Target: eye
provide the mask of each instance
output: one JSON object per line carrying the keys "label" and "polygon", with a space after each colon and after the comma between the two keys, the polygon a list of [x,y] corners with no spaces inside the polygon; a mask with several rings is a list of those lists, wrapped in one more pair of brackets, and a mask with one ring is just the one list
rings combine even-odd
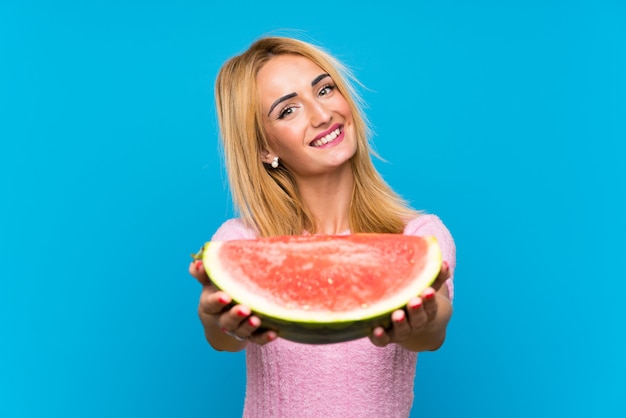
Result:
{"label": "eye", "polygon": [[284,108],[280,111],[280,112],[277,119],[282,119],[294,113],[295,107],[293,106],[288,106]]}
{"label": "eye", "polygon": [[319,93],[320,96],[324,96],[330,94],[336,87],[335,85],[329,84],[325,84],[321,89]]}

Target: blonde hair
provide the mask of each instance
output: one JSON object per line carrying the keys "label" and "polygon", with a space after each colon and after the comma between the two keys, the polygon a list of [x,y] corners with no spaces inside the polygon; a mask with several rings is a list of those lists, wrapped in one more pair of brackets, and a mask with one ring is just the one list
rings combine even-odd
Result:
{"label": "blonde hair", "polygon": [[261,108],[257,93],[257,73],[273,56],[285,54],[299,55],[309,59],[329,74],[348,103],[353,115],[358,149],[350,161],[355,181],[350,208],[350,232],[375,232],[402,233],[405,223],[419,213],[412,209],[389,187],[376,170],[371,159],[373,152],[369,143],[370,129],[361,109],[361,99],[351,82],[356,82],[350,71],[322,48],[294,38],[270,36],[257,40],[243,53],[228,60],[219,71],[215,87],[215,98],[226,168],[233,202],[243,222],[254,229],[262,236],[302,234],[306,231],[316,233],[315,221],[304,205],[293,177],[282,165],[275,169],[262,162],[260,158],[262,151],[269,148],[268,143],[262,124]]}

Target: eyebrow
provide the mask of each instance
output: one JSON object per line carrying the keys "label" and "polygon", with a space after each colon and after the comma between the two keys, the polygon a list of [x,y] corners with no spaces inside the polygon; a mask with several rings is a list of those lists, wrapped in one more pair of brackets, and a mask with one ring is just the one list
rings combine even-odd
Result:
{"label": "eyebrow", "polygon": [[328,73],[325,73],[318,75],[316,78],[315,77],[311,83],[311,86],[314,86],[323,79],[330,76]]}
{"label": "eyebrow", "polygon": [[[286,95],[281,97],[274,102],[271,106],[268,113],[268,117],[269,117],[275,107],[282,102],[290,99],[297,96],[297,94],[295,93],[290,93]],[[311,85],[312,87],[316,85],[318,83],[325,78],[330,76],[328,73],[324,73],[319,75],[312,80]]]}
{"label": "eyebrow", "polygon": [[277,105],[286,100],[288,100],[292,98],[297,96],[297,94],[295,93],[290,93],[276,100],[271,106],[268,113],[268,118],[272,112],[272,111]]}

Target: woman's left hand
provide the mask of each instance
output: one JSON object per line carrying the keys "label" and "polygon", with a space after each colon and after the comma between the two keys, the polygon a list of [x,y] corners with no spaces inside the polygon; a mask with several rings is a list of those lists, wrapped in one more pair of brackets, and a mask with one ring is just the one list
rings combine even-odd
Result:
{"label": "woman's left hand", "polygon": [[452,276],[448,264],[444,260],[439,274],[432,286],[427,288],[417,297],[412,298],[407,304],[406,309],[398,309],[391,314],[391,326],[388,330],[380,326],[373,329],[370,339],[374,345],[382,347],[392,343],[397,343],[413,351],[435,350],[440,347],[445,337],[445,330],[451,314],[451,306],[447,287],[443,284]]}

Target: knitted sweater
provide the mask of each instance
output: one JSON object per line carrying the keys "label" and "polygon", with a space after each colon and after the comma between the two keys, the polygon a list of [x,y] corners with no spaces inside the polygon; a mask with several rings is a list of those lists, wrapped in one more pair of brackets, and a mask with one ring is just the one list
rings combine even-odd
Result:
{"label": "knitted sweater", "polygon": [[[367,338],[335,344],[311,345],[296,343],[280,338],[263,346],[249,344],[246,349],[247,379],[243,418],[397,418],[409,416],[414,397],[413,391],[417,354],[394,344],[382,348],[374,346]],[[449,263],[452,273],[456,264],[456,253],[454,241],[449,231],[437,216],[428,214],[419,216],[407,224],[404,233],[408,235],[433,235],[437,238],[445,260]],[[212,240],[226,240],[256,238],[255,232],[245,227],[239,219],[232,219],[225,222],[213,236]],[[446,282],[452,300],[454,295],[453,278]]]}

